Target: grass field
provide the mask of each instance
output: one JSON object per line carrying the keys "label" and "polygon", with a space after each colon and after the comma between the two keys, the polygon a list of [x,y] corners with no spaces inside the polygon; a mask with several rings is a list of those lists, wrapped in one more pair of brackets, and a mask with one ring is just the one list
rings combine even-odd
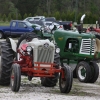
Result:
{"label": "grass field", "polygon": [[0,21],[0,26],[9,26],[10,24],[10,22],[6,22]]}

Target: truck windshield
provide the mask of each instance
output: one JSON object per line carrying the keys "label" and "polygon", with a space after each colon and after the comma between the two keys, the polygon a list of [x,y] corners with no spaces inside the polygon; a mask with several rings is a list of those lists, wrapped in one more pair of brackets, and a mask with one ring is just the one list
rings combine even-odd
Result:
{"label": "truck windshield", "polygon": [[33,25],[29,22],[25,21],[25,22],[27,26],[31,26]]}

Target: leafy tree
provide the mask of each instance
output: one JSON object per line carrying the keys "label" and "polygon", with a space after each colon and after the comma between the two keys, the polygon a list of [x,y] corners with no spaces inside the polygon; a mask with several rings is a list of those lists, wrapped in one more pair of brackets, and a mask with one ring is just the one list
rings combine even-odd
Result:
{"label": "leafy tree", "polygon": [[28,17],[32,17],[32,15],[33,14],[29,13]]}
{"label": "leafy tree", "polygon": [[55,16],[57,20],[61,19],[60,15],[61,14],[57,11],[54,16]]}
{"label": "leafy tree", "polygon": [[8,16],[8,21],[11,21],[12,17],[11,19],[11,13],[9,13]]}
{"label": "leafy tree", "polygon": [[65,20],[66,19],[66,15],[63,11],[61,15],[61,20]]}
{"label": "leafy tree", "polygon": [[2,15],[0,13],[0,21],[2,19]]}
{"label": "leafy tree", "polygon": [[18,15],[18,19],[21,20],[22,20],[22,17],[20,13]]}
{"label": "leafy tree", "polygon": [[5,13],[2,17],[2,19],[5,23],[6,19],[6,17]]}
{"label": "leafy tree", "polygon": [[25,13],[23,17],[23,19],[27,18],[27,13]]}

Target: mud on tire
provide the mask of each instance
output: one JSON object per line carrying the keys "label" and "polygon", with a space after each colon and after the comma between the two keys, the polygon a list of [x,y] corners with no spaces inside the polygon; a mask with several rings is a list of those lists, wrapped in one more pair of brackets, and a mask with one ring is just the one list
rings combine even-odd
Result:
{"label": "mud on tire", "polygon": [[5,41],[6,42],[2,42],[0,45],[0,51],[1,55],[0,56],[0,85],[9,85],[10,84],[10,80],[11,68],[14,57],[14,53],[12,49],[11,48],[11,44],[10,43]]}

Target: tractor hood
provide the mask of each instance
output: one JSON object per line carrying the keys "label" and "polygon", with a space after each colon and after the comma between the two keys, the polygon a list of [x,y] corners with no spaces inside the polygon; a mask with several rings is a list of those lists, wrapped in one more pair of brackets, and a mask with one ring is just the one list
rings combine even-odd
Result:
{"label": "tractor hood", "polygon": [[83,39],[95,38],[95,35],[93,34],[90,33],[92,32],[86,33],[80,33],[76,30],[77,31],[71,30],[56,30],[54,33],[54,37],[56,38],[60,38],[59,39],[67,37],[68,38],[85,38]]}

